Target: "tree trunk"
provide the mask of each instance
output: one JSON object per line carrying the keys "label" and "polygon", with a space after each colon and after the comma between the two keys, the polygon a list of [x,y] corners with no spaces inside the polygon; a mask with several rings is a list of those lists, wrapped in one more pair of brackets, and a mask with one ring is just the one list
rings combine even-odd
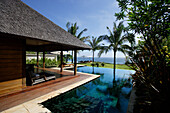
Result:
{"label": "tree trunk", "polygon": [[94,50],[93,52],[93,64],[94,62]]}
{"label": "tree trunk", "polygon": [[116,62],[116,50],[114,50],[114,67],[113,76],[114,74],[113,83],[115,80],[115,74]]}
{"label": "tree trunk", "polygon": [[93,53],[93,70],[92,74],[94,74],[94,50]]}

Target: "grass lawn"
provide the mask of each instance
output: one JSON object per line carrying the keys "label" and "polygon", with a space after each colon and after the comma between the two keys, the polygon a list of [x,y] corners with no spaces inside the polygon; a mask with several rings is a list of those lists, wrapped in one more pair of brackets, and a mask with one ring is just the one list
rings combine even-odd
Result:
{"label": "grass lawn", "polygon": [[[127,65],[123,64],[116,64],[116,69],[120,69],[131,70]],[[113,68],[113,64],[108,63],[104,63],[104,67],[101,66],[101,63],[99,63],[99,67],[104,68]],[[92,63],[77,63],[81,65],[91,66]],[[96,67],[96,66],[97,65],[93,66]],[[96,64],[96,63],[95,62],[95,64]]]}

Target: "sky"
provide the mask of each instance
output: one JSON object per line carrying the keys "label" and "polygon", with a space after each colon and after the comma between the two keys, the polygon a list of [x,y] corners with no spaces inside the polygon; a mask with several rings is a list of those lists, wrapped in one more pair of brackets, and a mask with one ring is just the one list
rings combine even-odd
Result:
{"label": "sky", "polygon": [[[84,29],[85,28],[89,29],[85,32],[84,32],[82,36],[90,36],[99,37],[100,35],[104,35],[109,34],[107,29],[106,28],[107,25],[112,31],[113,27],[113,22],[117,21],[116,20],[114,16],[114,14],[119,12],[121,10],[118,8],[118,4],[116,0],[22,0],[23,2],[44,16],[59,26],[67,31],[66,24],[68,22],[75,23],[76,21],[79,28],[78,33]],[[84,55],[87,56],[92,56],[92,51],[86,50],[78,52],[78,56],[80,57]],[[106,54],[102,54],[101,58],[102,57],[113,57],[113,52],[111,51]],[[118,52],[117,53],[117,58],[124,57],[125,57],[122,53]],[[98,51],[95,52],[95,57],[97,57]],[[107,45],[106,41],[105,44]]]}

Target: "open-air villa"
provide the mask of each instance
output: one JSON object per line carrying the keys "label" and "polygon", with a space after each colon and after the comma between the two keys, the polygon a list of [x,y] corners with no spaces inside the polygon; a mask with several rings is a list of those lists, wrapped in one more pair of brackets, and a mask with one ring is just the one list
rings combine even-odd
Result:
{"label": "open-air villa", "polygon": [[[92,48],[84,43],[76,37],[51,21],[24,3],[20,0],[0,0],[0,112],[5,113],[45,113],[55,112],[59,113],[68,112],[70,113],[75,112],[79,112],[101,113],[105,112],[124,113],[133,109],[133,103],[129,102],[129,96],[132,101],[134,92],[131,93],[132,85],[130,75],[136,72],[133,70],[127,70],[124,68],[112,69],[113,63],[85,61],[83,58],[79,65],[83,65],[83,67],[78,67],[77,62],[77,51],[80,50],[91,50]],[[47,53],[54,53],[60,54],[59,63],[55,60],[54,67],[47,66],[48,57]],[[64,60],[64,51],[74,51],[74,63],[68,64]],[[31,58],[35,58],[33,63],[29,61],[27,55]],[[116,74],[116,77],[113,76],[113,70]],[[25,54],[27,53],[35,53],[37,54]],[[55,55],[51,57],[55,59]],[[104,67],[104,63],[107,65]],[[123,64],[118,64],[122,66]],[[69,66],[65,68],[64,66]]]}
{"label": "open-air villa", "polygon": [[[121,0],[110,0],[106,1],[100,0],[83,1],[79,0],[55,0],[51,1],[35,0],[30,1],[26,0],[0,0],[0,112],[3,113],[140,113],[163,113],[169,111],[170,99],[170,75],[168,70],[170,69],[170,60],[169,17],[168,13],[169,9],[168,1],[154,0],[135,1]],[[62,28],[57,25],[66,26]],[[113,29],[109,28],[112,24]],[[114,12],[114,19],[112,17]],[[71,20],[76,22],[70,22]]]}
{"label": "open-air villa", "polygon": [[[4,113],[13,112],[42,112],[51,112],[47,109],[42,107],[43,106],[38,104],[50,98],[58,95],[74,88],[92,80],[98,77],[91,74],[77,73],[76,61],[77,57],[76,52],[78,50],[86,50],[91,48],[82,42],[78,39],[58,26],[48,19],[42,15],[19,0],[1,0],[0,3],[0,66],[0,111]],[[63,70],[62,64],[60,70],[50,69],[45,69],[45,52],[50,51],[61,51],[61,65],[63,61],[62,57],[63,55],[63,51],[67,51],[70,50],[74,50],[74,71],[67,71]],[[32,51],[37,52],[37,65],[26,65],[26,51]],[[38,56],[39,52],[43,52],[43,68],[38,67],[39,61]],[[42,79],[46,82],[44,82],[34,85],[36,78],[38,79],[37,75]],[[54,76],[52,80],[48,80],[50,75]],[[34,74],[37,74],[34,78],[33,77]]]}

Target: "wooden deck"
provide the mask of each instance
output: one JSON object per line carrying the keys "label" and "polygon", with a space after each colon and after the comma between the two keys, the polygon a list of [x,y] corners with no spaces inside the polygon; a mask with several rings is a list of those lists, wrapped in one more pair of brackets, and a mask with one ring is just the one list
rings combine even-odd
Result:
{"label": "wooden deck", "polygon": [[[77,75],[75,76],[73,76],[73,71],[62,71],[64,72],[60,73],[60,70],[50,69],[46,69],[44,70],[55,72],[62,74],[63,75],[68,75],[70,76],[65,76],[60,78],[39,84],[34,86],[30,86],[21,91],[17,92],[13,94],[8,95],[0,97],[0,111],[3,111],[10,108],[24,103],[28,101],[33,100],[39,97],[56,91],[79,82],[85,80],[89,82],[91,80],[100,77],[91,74],[81,73],[77,73]],[[71,88],[77,87],[76,85],[66,90],[71,90]],[[82,82],[81,85],[85,83],[86,82]],[[47,98],[49,98],[48,96]]]}
{"label": "wooden deck", "polygon": [[[0,97],[8,95],[11,95],[11,93],[13,94],[15,93],[22,92],[26,90],[33,89],[37,87],[40,87],[48,83],[41,84],[43,83],[33,86],[24,86],[23,88],[22,84],[22,80],[24,79],[21,78],[19,79],[13,80],[2,82],[0,82]],[[64,72],[61,73],[59,69],[58,70],[54,69],[52,69],[44,68],[46,69],[42,68],[38,68],[39,73],[41,70],[54,72],[60,75],[59,76],[59,77],[66,76],[73,76],[71,77],[62,78],[62,80],[65,79],[72,78],[74,75],[72,73]],[[59,79],[57,80],[55,81],[57,81],[61,80]],[[37,69],[34,70],[37,71]]]}

